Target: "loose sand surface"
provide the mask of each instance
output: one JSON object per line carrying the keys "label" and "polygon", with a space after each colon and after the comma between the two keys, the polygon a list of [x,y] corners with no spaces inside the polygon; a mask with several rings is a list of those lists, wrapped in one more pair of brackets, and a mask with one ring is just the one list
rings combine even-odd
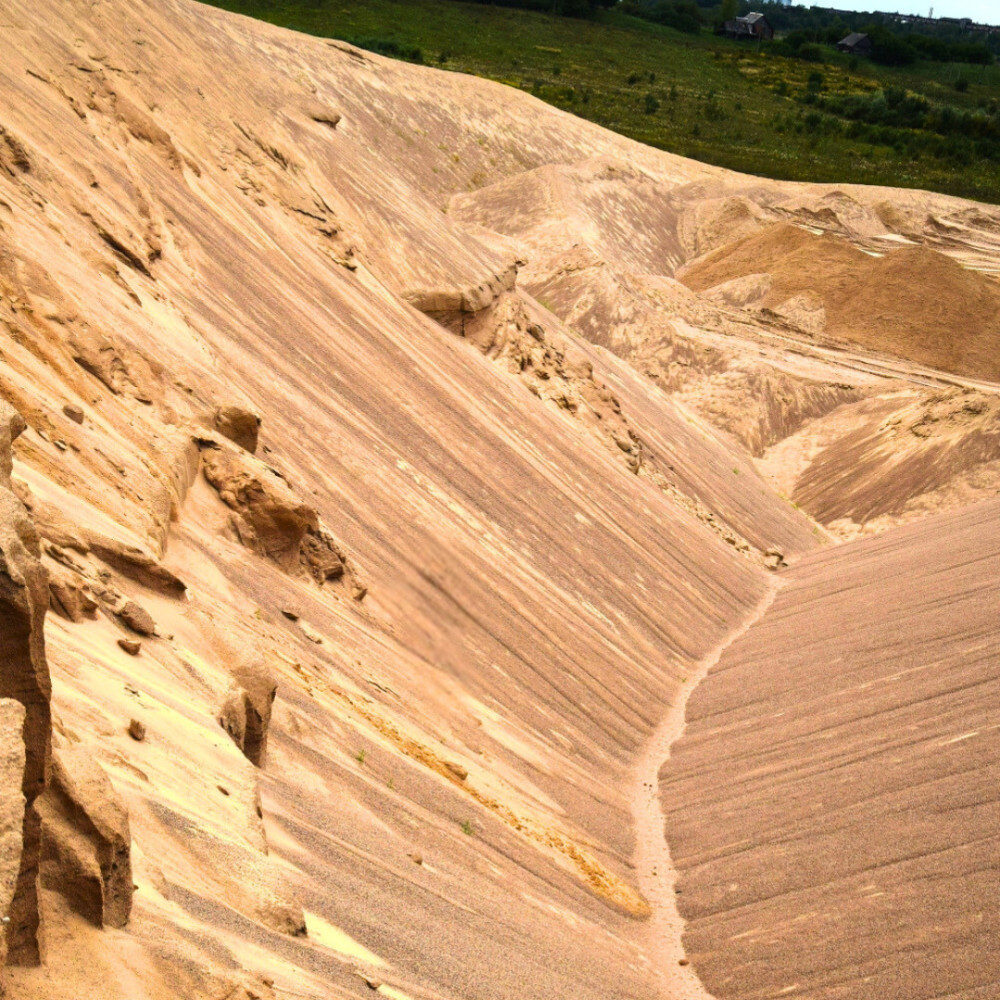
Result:
{"label": "loose sand surface", "polygon": [[0,638],[3,644],[0,900],[12,914],[3,984],[18,1000],[269,1000],[371,996],[436,1000],[838,997],[988,996],[1000,979],[988,946],[1000,909],[987,879],[1000,837],[994,809],[999,731],[989,720],[997,674],[996,495],[1000,486],[997,319],[1000,209],[918,192],[765,182],[645,148],[500,85],[390,60],[181,0],[107,0],[91,5],[13,0],[0,26]]}

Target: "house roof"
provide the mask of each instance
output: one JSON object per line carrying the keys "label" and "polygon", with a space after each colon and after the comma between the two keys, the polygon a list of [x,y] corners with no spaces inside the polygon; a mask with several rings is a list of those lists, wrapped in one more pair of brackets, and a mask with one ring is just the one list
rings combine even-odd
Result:
{"label": "house roof", "polygon": [[854,32],[847,36],[838,43],[839,45],[848,46],[853,46],[868,38],[868,34]]}
{"label": "house roof", "polygon": [[755,12],[751,12],[742,17],[736,19],[752,24],[760,20],[766,20],[763,13]]}

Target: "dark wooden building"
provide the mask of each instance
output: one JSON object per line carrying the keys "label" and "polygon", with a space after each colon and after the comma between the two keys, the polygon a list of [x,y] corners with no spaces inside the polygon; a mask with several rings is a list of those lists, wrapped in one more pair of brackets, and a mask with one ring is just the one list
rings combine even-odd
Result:
{"label": "dark wooden building", "polygon": [[850,34],[836,44],[839,51],[855,55],[864,56],[869,56],[872,54],[873,46],[871,39],[867,34],[859,33],[855,32]]}
{"label": "dark wooden building", "polygon": [[726,36],[740,40],[769,40],[774,38],[774,30],[763,14],[755,12],[724,22],[722,33]]}

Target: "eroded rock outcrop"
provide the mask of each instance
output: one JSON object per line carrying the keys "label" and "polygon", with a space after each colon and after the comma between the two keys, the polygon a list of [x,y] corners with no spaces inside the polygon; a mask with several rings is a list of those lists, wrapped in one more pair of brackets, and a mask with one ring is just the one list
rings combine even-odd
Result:
{"label": "eroded rock outcrop", "polygon": [[149,404],[163,399],[162,369],[135,350],[93,330],[77,329],[70,336],[70,347],[73,360],[102,383],[114,395],[131,396],[140,402]]}
{"label": "eroded rock outcrop", "polygon": [[[0,698],[18,701],[24,708],[24,720],[22,729],[24,762],[20,788],[24,801],[20,856],[15,887],[7,912],[6,937],[8,963],[37,964],[40,960],[38,937],[39,916],[37,883],[40,842],[40,820],[34,804],[44,788],[51,733],[50,703],[51,684],[45,656],[43,625],[49,602],[47,574],[41,564],[38,539],[25,508],[11,489],[12,443],[25,427],[24,419],[6,403],[0,400],[0,665]],[[16,781],[17,768],[7,770],[5,777]],[[4,787],[4,798],[17,794],[15,789]]]}
{"label": "eroded rock outcrop", "polygon": [[227,692],[217,717],[219,724],[227,732],[249,761],[257,767],[263,767],[266,760],[267,743],[272,707],[277,692],[277,683],[272,673],[260,659],[251,659],[239,665],[233,672],[233,683]]}
{"label": "eroded rock outcrop", "polygon": [[259,415],[243,407],[235,405],[217,407],[213,419],[213,423],[215,430],[251,454],[255,453],[257,449],[261,419]]}
{"label": "eroded rock outcrop", "polygon": [[284,478],[275,470],[249,455],[246,449],[236,450],[217,435],[198,437],[196,441],[202,453],[202,465],[205,478],[232,512],[230,523],[239,541],[249,549],[275,562],[288,573],[308,573],[319,585],[335,581],[346,584],[355,600],[363,600],[368,588],[360,579],[343,548],[323,525],[315,508],[301,500]]}
{"label": "eroded rock outcrop", "polygon": [[43,957],[40,944],[39,873],[45,886],[64,894],[72,907],[99,926],[123,926],[131,907],[132,886],[127,812],[98,765],[83,752],[63,749],[55,760],[51,755],[51,685],[44,647],[44,617],[50,603],[74,622],[97,608],[68,554],[50,544],[48,548],[57,575],[50,580],[34,525],[11,483],[12,443],[25,427],[22,417],[7,404],[0,401],[0,665],[0,720],[2,768],[0,772],[0,902],[5,903],[7,961],[12,964],[37,965]]}
{"label": "eroded rock outcrop", "polygon": [[86,582],[82,576],[74,570],[54,563],[49,572],[50,609],[76,624],[94,616],[98,605],[89,592]]}
{"label": "eroded rock outcrop", "polygon": [[402,297],[420,311],[429,314],[456,313],[475,314],[491,306],[503,293],[514,289],[519,265],[514,261],[507,261],[504,268],[478,284],[464,287],[421,287],[405,290]]}
{"label": "eroded rock outcrop", "polygon": [[153,636],[157,633],[155,622],[147,610],[133,600],[126,600],[115,612],[119,620],[129,629],[142,636]]}
{"label": "eroded rock outcrop", "polygon": [[[481,296],[455,295],[453,309],[431,308],[424,310],[442,325],[473,343],[484,355],[505,365],[510,373],[519,376],[535,396],[551,402],[596,429],[623,456],[631,472],[638,472],[643,462],[642,445],[622,415],[620,405],[611,389],[594,378],[592,362],[572,349],[570,344],[546,329],[532,317],[525,302],[517,292],[508,287],[508,277],[505,273],[493,282],[483,282]],[[442,294],[436,297],[415,300],[418,304],[440,306],[448,304],[448,298]],[[499,290],[493,299],[484,299],[485,294],[496,285]]]}
{"label": "eroded rock outcrop", "polygon": [[62,894],[72,908],[96,926],[122,927],[128,922],[132,901],[131,846],[127,810],[100,766],[83,750],[64,746],[54,754],[51,762],[49,786],[38,805],[42,820],[42,847],[41,872],[43,885]]}
{"label": "eroded rock outcrop", "polygon": [[319,525],[317,512],[298,497],[276,472],[245,454],[226,447],[217,438],[199,438],[198,443],[202,451],[203,472],[207,481],[215,488],[223,502],[234,512],[232,523],[238,537],[245,546],[277,563],[287,571],[298,569],[302,541],[309,530],[316,530]]}
{"label": "eroded rock outcrop", "polygon": [[124,576],[142,585],[167,595],[176,597],[182,595],[186,590],[186,584],[149,553],[135,546],[91,532],[86,532],[90,550],[104,563]]}

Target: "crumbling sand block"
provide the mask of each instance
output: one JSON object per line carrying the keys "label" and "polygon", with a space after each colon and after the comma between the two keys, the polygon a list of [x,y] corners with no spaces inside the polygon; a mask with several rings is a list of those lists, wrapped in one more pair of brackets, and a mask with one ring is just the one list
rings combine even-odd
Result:
{"label": "crumbling sand block", "polygon": [[8,963],[35,965],[41,960],[38,938],[39,917],[37,885],[40,827],[35,801],[44,788],[51,736],[50,700],[51,686],[44,645],[44,617],[49,604],[48,576],[40,561],[39,543],[34,527],[21,501],[11,492],[12,443],[25,428],[24,419],[4,401],[0,401],[0,665],[0,699],[14,699],[24,707],[24,721],[22,729],[24,763],[21,789],[24,800],[20,862],[15,888],[7,911],[6,942]]}
{"label": "crumbling sand block", "polygon": [[131,843],[127,809],[104,772],[85,750],[65,747],[53,754],[49,787],[39,803],[42,820],[42,882],[45,887],[60,892],[73,909],[97,926],[122,927],[127,923],[132,905]]}
{"label": "crumbling sand block", "polygon": [[235,405],[229,405],[216,408],[213,421],[215,430],[251,454],[257,451],[259,431],[262,421],[259,415],[243,407]]}
{"label": "crumbling sand block", "polygon": [[[11,699],[2,699],[0,703],[0,915],[8,916],[18,883],[22,855],[25,800],[22,789],[25,766],[25,753],[23,737],[25,710],[20,703]],[[0,933],[0,968],[4,963],[7,951],[6,935]]]}
{"label": "crumbling sand block", "polygon": [[233,683],[227,692],[216,719],[252,764],[262,768],[266,761],[267,740],[273,702],[276,696],[277,685],[272,673],[260,660],[254,660],[240,666],[234,671]]}

